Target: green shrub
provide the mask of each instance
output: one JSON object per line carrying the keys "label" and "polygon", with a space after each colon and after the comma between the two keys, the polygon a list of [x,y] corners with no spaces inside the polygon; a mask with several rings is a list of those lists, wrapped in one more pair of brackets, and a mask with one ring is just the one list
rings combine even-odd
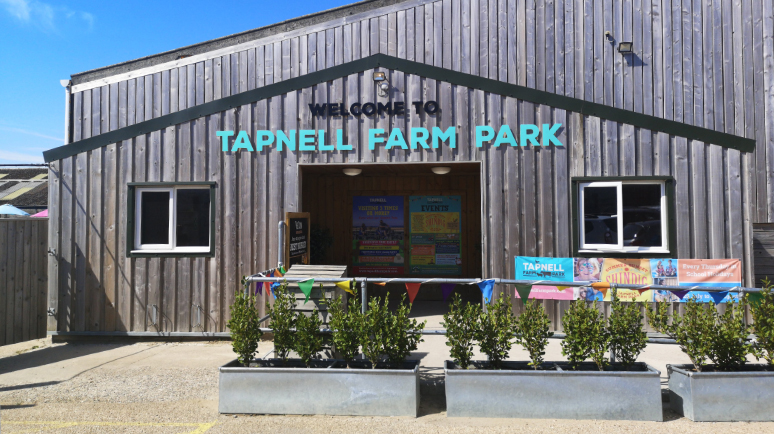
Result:
{"label": "green shrub", "polygon": [[524,311],[517,318],[515,322],[515,328],[517,333],[516,342],[521,345],[528,351],[531,360],[529,365],[536,369],[544,362],[543,358],[548,340],[554,333],[550,331],[550,321],[546,312],[542,304],[534,300],[526,300],[524,304]]}
{"label": "green shrub", "polygon": [[358,301],[357,291],[355,289],[355,295],[349,298],[349,303],[345,306],[341,296],[339,296],[329,302],[329,326],[332,330],[332,341],[334,349],[343,357],[349,368],[351,362],[360,352],[359,330],[362,320],[362,315]]}
{"label": "green shrub", "polygon": [[454,361],[463,369],[467,369],[473,356],[473,351],[474,341],[478,327],[478,323],[481,313],[481,306],[477,303],[463,303],[460,294],[455,294],[449,311],[444,316],[444,320],[441,324],[446,330],[446,344],[450,349],[450,354]]}
{"label": "green shrub", "polygon": [[257,350],[259,340],[262,334],[259,321],[260,317],[255,305],[256,297],[250,293],[238,292],[233,303],[230,308],[231,316],[227,324],[231,334],[233,351],[237,354],[239,363],[245,366],[249,366],[250,361],[254,356]]}
{"label": "green shrub", "polygon": [[615,353],[618,360],[626,367],[634,363],[641,352],[646,346],[647,342],[647,335],[643,328],[643,315],[641,309],[641,303],[622,303],[617,295],[617,290],[613,287],[611,295],[611,313],[608,318],[607,325],[608,348]]}
{"label": "green shrub", "polygon": [[515,318],[511,312],[511,305],[502,292],[497,301],[493,304],[489,305],[486,312],[481,312],[479,318],[479,326],[476,331],[475,335],[481,351],[488,356],[490,364],[493,369],[501,369],[502,365],[502,361],[506,359],[512,346],[512,340],[515,333]]}
{"label": "green shrub", "polygon": [[294,347],[296,321],[296,317],[293,311],[295,303],[295,295],[288,291],[288,287],[287,282],[283,282],[274,292],[276,298],[274,304],[271,308],[271,325],[274,335],[273,339],[274,343],[274,349],[276,357],[286,361],[289,353]]}
{"label": "green shrub", "polygon": [[420,323],[416,320],[409,319],[410,308],[405,302],[405,293],[402,298],[400,306],[394,314],[389,311],[388,304],[389,292],[385,298],[374,297],[369,303],[367,312],[361,316],[358,336],[363,354],[372,364],[373,370],[386,357],[389,365],[393,367],[399,367],[411,352],[417,349],[419,342],[423,341],[420,332],[425,326],[427,322]]}
{"label": "green shrub", "polygon": [[603,370],[608,363],[605,354],[607,347],[608,337],[603,316],[596,308],[582,300],[574,300],[562,319],[563,328],[566,335],[561,344],[563,355],[567,357],[572,369],[577,369],[578,365],[589,357],[596,363],[599,370]]}
{"label": "green shrub", "polygon": [[295,319],[296,329],[293,348],[308,368],[312,359],[318,353],[323,350],[323,337],[320,328],[322,325],[318,310],[315,308],[309,317],[302,312],[298,312]]}
{"label": "green shrub", "polygon": [[690,359],[697,371],[701,372],[710,353],[710,334],[714,333],[714,318],[705,307],[704,304],[691,299],[684,303],[684,312],[683,316],[675,315],[671,316],[671,324],[668,310],[669,302],[659,302],[654,309],[649,309],[647,313],[649,324],[657,331],[666,335],[677,342],[681,349]]}
{"label": "green shrub", "polygon": [[358,331],[358,338],[364,355],[371,363],[374,370],[382,359],[384,344],[387,334],[386,327],[386,323],[389,316],[389,311],[387,305],[387,298],[382,298],[382,304],[379,297],[373,297],[368,304],[368,309],[362,317]]}
{"label": "green shrub", "polygon": [[709,310],[714,319],[713,333],[709,336],[710,344],[709,358],[715,364],[717,369],[725,371],[737,370],[746,363],[746,356],[754,351],[752,345],[747,339],[751,328],[745,322],[745,303],[743,298],[739,303],[727,303],[724,314],[719,314],[714,304],[709,303]]}
{"label": "green shrub", "polygon": [[755,343],[753,345],[754,350],[753,353],[759,361],[762,357],[770,365],[774,364],[774,292],[772,292],[772,284],[767,277],[762,282],[763,286],[763,290],[755,301],[748,293],[746,297],[749,301],[751,314],[753,319],[752,330],[756,337]]}
{"label": "green shrub", "polygon": [[422,336],[420,333],[426,325],[426,321],[419,323],[416,319],[409,319],[410,305],[406,303],[406,293],[401,297],[401,302],[397,310],[387,316],[386,327],[385,340],[383,344],[383,351],[386,356],[388,363],[395,368],[399,368],[410,354],[418,348],[418,344],[423,341]]}

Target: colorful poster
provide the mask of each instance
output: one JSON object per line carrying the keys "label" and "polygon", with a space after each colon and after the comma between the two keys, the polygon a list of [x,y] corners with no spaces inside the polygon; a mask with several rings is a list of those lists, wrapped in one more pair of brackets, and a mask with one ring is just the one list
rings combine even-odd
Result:
{"label": "colorful poster", "polygon": [[604,258],[573,258],[573,281],[599,281]]}
{"label": "colorful poster", "polygon": [[[653,284],[653,278],[651,274],[651,259],[623,259],[605,258],[603,262],[600,281],[612,284],[610,285],[619,284],[649,286]],[[641,301],[646,302],[651,301],[653,296],[651,291],[646,291],[640,294],[639,291],[627,289],[618,289],[617,294],[620,300],[625,301]],[[613,293],[609,290],[603,300],[610,301]]]}
{"label": "colorful poster", "polygon": [[538,280],[561,281],[567,282],[572,281],[573,259],[569,258],[524,257],[518,255],[515,259],[515,279],[520,280]]}
{"label": "colorful poster", "polygon": [[[612,286],[625,284],[645,287],[652,285],[679,286],[687,288],[704,286],[733,288],[741,285],[741,261],[737,259],[642,259],[519,257],[515,258],[515,280],[534,280],[588,282],[604,282]],[[581,299],[589,301],[610,301],[612,294],[610,290],[604,292],[589,286],[575,287],[570,290],[560,291],[555,286],[545,285],[534,285],[529,298],[544,299]],[[708,292],[696,291],[689,292],[682,300],[669,290],[651,290],[640,292],[636,290],[618,289],[618,296],[623,301],[649,302],[656,301],[684,302],[691,298],[704,302],[713,301]],[[738,294],[734,293],[725,297],[721,302],[738,301]]]}
{"label": "colorful poster", "polygon": [[[680,259],[677,267],[677,276],[680,286],[684,286],[688,287],[695,286],[720,287],[734,287],[741,286],[742,277],[741,274],[741,261],[738,259]],[[713,302],[708,292],[700,291],[690,291],[683,299],[684,302],[692,298],[704,302]],[[738,293],[734,293],[726,296],[721,302],[738,301]]]}
{"label": "colorful poster", "polygon": [[367,275],[390,276],[403,275],[405,262],[404,241],[405,228],[404,223],[404,196],[353,196],[353,274],[358,275]]}
{"label": "colorful poster", "polygon": [[462,274],[461,217],[461,196],[409,196],[410,228],[409,274],[417,274],[458,275]]}

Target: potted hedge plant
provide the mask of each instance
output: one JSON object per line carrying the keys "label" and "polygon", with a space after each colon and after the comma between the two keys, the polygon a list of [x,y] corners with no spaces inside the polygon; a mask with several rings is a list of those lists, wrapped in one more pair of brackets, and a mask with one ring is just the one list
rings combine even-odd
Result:
{"label": "potted hedge plant", "polygon": [[[595,306],[582,300],[572,302],[562,321],[566,336],[562,343],[562,350],[568,361],[544,361],[545,350],[552,335],[549,318],[542,304],[533,300],[525,300],[523,312],[516,318],[512,316],[509,301],[502,295],[483,313],[480,307],[464,306],[455,298],[446,317],[447,338],[453,360],[445,363],[447,416],[479,417],[662,420],[660,371],[636,360],[646,341],[639,304],[621,303],[613,289],[612,315],[606,320]],[[529,362],[505,361],[513,341],[523,346],[529,356]],[[488,361],[469,361],[474,343],[487,355]],[[611,347],[620,358],[621,362],[609,363],[606,353]],[[452,325],[453,321],[468,321],[477,317],[476,326]]]}
{"label": "potted hedge plant", "polygon": [[[670,314],[667,303],[659,303],[655,308],[648,311],[648,320],[653,328],[675,340],[692,364],[667,365],[669,377],[670,405],[674,411],[696,421],[774,421],[774,371],[771,364],[773,327],[774,299],[769,282],[765,281],[763,291],[752,298],[750,293],[736,302],[726,304],[725,311],[721,313],[713,303],[702,303],[692,299],[686,301],[683,315]],[[748,303],[753,321],[752,326],[746,322],[745,313]],[[751,355],[768,362],[764,364],[747,363]]]}
{"label": "potted hedge plant", "polygon": [[[237,360],[220,368],[220,394],[219,409],[221,413],[363,415],[382,416],[417,416],[419,404],[419,362],[405,360],[422,340],[420,334],[425,324],[409,318],[409,308],[403,300],[396,311],[389,311],[386,299],[373,298],[365,315],[361,313],[357,296],[353,297],[345,304],[340,297],[329,302],[330,339],[334,349],[343,359],[326,359],[321,357],[324,339],[321,320],[316,310],[310,315],[294,311],[295,299],[284,283],[274,290],[276,299],[271,311],[276,359],[258,359],[249,367],[243,367]],[[361,350],[367,360],[358,360]]]}

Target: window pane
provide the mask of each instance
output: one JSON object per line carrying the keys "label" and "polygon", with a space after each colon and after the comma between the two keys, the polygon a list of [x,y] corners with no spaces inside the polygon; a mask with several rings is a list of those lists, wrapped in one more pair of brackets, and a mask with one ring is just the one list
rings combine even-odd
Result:
{"label": "window pane", "polygon": [[177,212],[176,245],[179,247],[208,247],[210,235],[210,189],[181,189],[177,191]]}
{"label": "window pane", "polygon": [[140,243],[144,245],[149,244],[169,244],[169,208],[170,192],[141,191],[141,224]]}
{"label": "window pane", "polygon": [[583,212],[585,221],[584,228],[584,238],[586,244],[618,244],[617,227],[617,188],[614,186],[606,186],[604,187],[585,187],[583,190],[584,207]]}
{"label": "window pane", "polygon": [[622,188],[624,236],[624,246],[642,246],[647,247],[662,246],[661,219],[662,214],[661,205],[661,184],[624,184]]}

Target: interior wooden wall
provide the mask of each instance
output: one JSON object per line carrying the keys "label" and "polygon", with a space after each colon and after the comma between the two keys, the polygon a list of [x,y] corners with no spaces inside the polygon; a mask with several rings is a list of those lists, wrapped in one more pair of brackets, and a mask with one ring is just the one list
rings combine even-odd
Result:
{"label": "interior wooden wall", "polygon": [[[340,174],[306,173],[302,168],[302,211],[311,213],[311,222],[331,231],[334,241],[325,263],[352,265],[352,195],[400,195],[404,196],[419,195],[462,195],[464,199],[462,220],[463,230],[463,275],[450,277],[480,277],[482,263],[480,210],[481,204],[480,173],[457,174],[453,172],[448,175],[439,176],[431,173],[417,173],[430,171],[428,166],[413,172],[394,171],[390,173],[374,173],[362,176],[351,177]],[[409,218],[408,205],[404,210],[405,231],[406,267],[409,260],[408,250]]]}

